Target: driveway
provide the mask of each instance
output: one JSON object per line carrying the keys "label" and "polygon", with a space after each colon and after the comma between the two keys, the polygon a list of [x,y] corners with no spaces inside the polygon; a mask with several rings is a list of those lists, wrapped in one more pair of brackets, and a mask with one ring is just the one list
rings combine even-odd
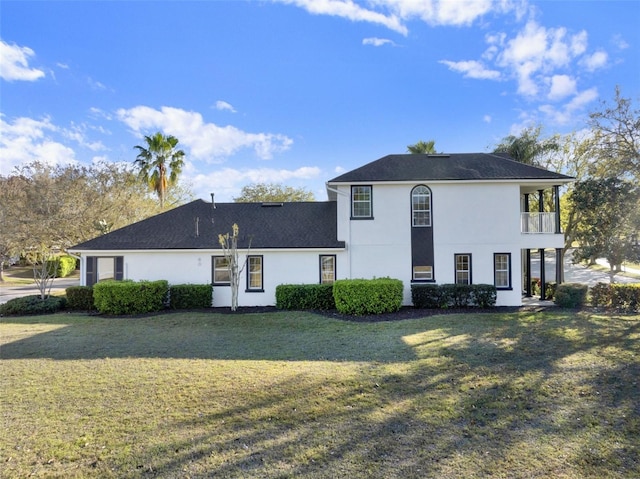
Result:
{"label": "driveway", "polygon": [[[5,285],[0,282],[0,304],[4,303],[12,299],[19,297],[38,294],[40,293],[35,284],[15,285]],[[79,278],[57,278],[53,280],[53,284],[51,289],[51,293],[54,294],[62,292],[67,288],[71,286],[78,286],[80,282]]]}

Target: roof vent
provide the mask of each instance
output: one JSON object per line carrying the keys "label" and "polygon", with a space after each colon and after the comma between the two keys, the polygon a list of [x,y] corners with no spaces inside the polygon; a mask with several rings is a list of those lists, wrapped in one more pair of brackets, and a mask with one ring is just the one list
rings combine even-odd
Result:
{"label": "roof vent", "polygon": [[263,207],[281,207],[283,206],[283,202],[264,202],[260,205]]}

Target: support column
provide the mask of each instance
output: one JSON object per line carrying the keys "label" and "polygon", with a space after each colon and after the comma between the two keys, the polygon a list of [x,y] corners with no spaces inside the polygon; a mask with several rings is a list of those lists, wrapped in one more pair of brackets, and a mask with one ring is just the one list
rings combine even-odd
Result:
{"label": "support column", "polygon": [[564,279],[563,261],[562,248],[556,248],[556,284],[558,285],[562,283]]}
{"label": "support column", "polygon": [[555,233],[560,235],[561,231],[560,202],[559,189],[559,185],[554,185],[553,190],[554,195],[555,215]]}
{"label": "support column", "polygon": [[531,250],[526,248],[525,253],[525,297],[532,298],[532,291],[531,284],[532,280],[531,269]]}
{"label": "support column", "polygon": [[541,301],[546,299],[545,294],[546,287],[545,268],[545,252],[544,248],[539,248],[540,260],[540,286],[541,290],[540,297]]}

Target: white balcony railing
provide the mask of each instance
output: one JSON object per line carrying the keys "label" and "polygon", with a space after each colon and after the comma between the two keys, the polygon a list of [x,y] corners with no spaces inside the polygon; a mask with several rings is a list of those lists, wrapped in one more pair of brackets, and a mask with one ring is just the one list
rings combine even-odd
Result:
{"label": "white balcony railing", "polygon": [[524,213],[521,213],[521,232],[525,234],[552,234],[556,233],[556,229],[555,212],[532,212]]}

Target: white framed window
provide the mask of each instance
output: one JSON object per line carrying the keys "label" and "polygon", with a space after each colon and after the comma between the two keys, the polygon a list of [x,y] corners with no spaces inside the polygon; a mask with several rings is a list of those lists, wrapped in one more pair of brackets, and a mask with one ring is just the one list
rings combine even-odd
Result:
{"label": "white framed window", "polygon": [[511,280],[511,253],[494,253],[494,283],[497,289],[512,289]]}
{"label": "white framed window", "polygon": [[433,266],[413,266],[413,281],[429,281],[433,280]]}
{"label": "white framed window", "polygon": [[421,185],[414,187],[411,194],[412,214],[412,226],[417,227],[427,227],[431,226],[431,192],[429,188],[423,185]]}
{"label": "white framed window", "polygon": [[222,286],[226,285],[230,285],[230,280],[229,263],[227,258],[223,256],[212,256],[212,272],[213,284]]}
{"label": "white framed window", "polygon": [[455,254],[455,284],[472,284],[471,269],[471,254]]}
{"label": "white framed window", "polygon": [[320,255],[320,284],[332,283],[336,280],[336,255]]}
{"label": "white framed window", "polygon": [[352,209],[351,214],[353,219],[368,219],[372,218],[372,186],[352,186],[351,191],[351,197]]}
{"label": "white framed window", "polygon": [[248,256],[247,260],[248,264],[247,281],[247,291],[263,291],[263,256]]}

